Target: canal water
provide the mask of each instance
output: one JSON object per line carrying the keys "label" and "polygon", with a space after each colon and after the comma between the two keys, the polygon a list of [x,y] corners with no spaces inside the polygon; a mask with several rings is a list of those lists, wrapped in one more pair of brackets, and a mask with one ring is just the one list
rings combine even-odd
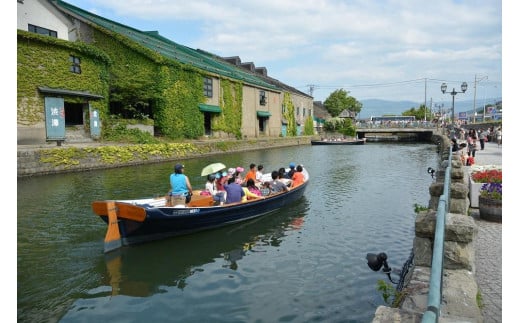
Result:
{"label": "canal water", "polygon": [[263,164],[267,173],[293,162],[302,163],[312,177],[303,197],[291,206],[252,221],[215,230],[123,248],[106,256],[103,252],[103,241],[106,231],[106,224],[91,211],[90,204],[93,200],[136,198],[166,193],[174,162],[66,174],[17,179],[17,308],[18,322],[267,322],[370,322],[377,307],[386,303],[377,288],[378,279],[390,283],[382,272],[373,272],[366,264],[366,253],[386,252],[392,269],[400,269],[410,255],[414,236],[414,204],[428,206],[431,179],[427,167],[437,168],[438,157],[435,145],[415,143],[368,143],[363,146],[300,146],[260,151],[233,153],[183,161],[185,170],[195,188],[202,188],[206,180],[199,173],[209,163],[222,162],[229,167],[243,166],[247,170],[249,163]]}

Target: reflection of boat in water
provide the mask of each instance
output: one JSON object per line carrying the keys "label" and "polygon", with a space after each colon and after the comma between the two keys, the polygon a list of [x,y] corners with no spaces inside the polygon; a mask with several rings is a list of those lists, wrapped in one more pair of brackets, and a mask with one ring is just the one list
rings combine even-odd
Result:
{"label": "reflection of boat in water", "polygon": [[111,291],[108,295],[123,295],[144,297],[163,292],[172,285],[182,289],[187,285],[187,279],[198,272],[202,266],[214,262],[218,259],[223,259],[227,262],[226,267],[236,271],[239,265],[239,261],[250,253],[259,252],[266,246],[279,246],[289,231],[301,229],[302,219],[308,206],[304,196],[298,203],[294,203],[290,208],[273,212],[268,216],[214,230],[202,232],[196,235],[188,235],[134,246],[133,248],[123,248],[105,255],[104,262],[108,272],[105,284],[111,286]]}

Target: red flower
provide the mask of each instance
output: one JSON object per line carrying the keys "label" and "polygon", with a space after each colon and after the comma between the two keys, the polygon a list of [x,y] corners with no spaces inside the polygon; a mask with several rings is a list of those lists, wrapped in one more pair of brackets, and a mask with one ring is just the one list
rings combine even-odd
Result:
{"label": "red flower", "polygon": [[471,175],[474,182],[479,183],[502,183],[502,170],[493,169],[491,170],[487,170],[475,172]]}

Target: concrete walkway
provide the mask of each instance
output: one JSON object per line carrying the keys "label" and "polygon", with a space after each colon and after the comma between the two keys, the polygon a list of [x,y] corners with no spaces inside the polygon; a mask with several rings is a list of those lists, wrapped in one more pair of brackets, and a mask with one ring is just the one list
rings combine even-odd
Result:
{"label": "concrete walkway", "polygon": [[[484,318],[484,322],[489,323],[502,322],[502,223],[497,223],[480,220],[478,208],[470,208],[470,213],[474,218],[478,226],[478,231],[475,246],[475,267],[476,281],[481,292],[483,305],[482,312]],[[496,142],[486,142],[484,150],[477,150],[475,157],[475,165],[502,165],[502,146],[499,147]]]}

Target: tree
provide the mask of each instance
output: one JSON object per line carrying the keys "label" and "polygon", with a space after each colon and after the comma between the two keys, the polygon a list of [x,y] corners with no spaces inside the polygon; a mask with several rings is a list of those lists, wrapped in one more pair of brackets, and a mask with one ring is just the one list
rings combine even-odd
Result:
{"label": "tree", "polygon": [[324,128],[326,131],[333,132],[338,132],[346,136],[350,136],[352,137],[356,135],[356,128],[351,119],[349,118],[340,118],[336,117],[326,121],[324,124]]}
{"label": "tree", "polygon": [[333,91],[329,96],[324,102],[324,106],[326,110],[330,113],[332,117],[337,117],[344,109],[355,112],[356,114],[360,112],[362,108],[362,104],[353,97],[349,96],[349,92],[342,89]]}
{"label": "tree", "polygon": [[303,134],[307,136],[308,135],[313,135],[315,134],[314,127],[313,118],[310,116],[308,116],[305,121]]}
{"label": "tree", "polygon": [[426,116],[427,117],[431,115],[431,110],[427,108],[424,104],[421,104],[419,108],[417,109],[414,107],[410,108],[412,109],[407,110],[402,113],[403,116],[415,116],[416,121],[417,120],[424,120]]}

